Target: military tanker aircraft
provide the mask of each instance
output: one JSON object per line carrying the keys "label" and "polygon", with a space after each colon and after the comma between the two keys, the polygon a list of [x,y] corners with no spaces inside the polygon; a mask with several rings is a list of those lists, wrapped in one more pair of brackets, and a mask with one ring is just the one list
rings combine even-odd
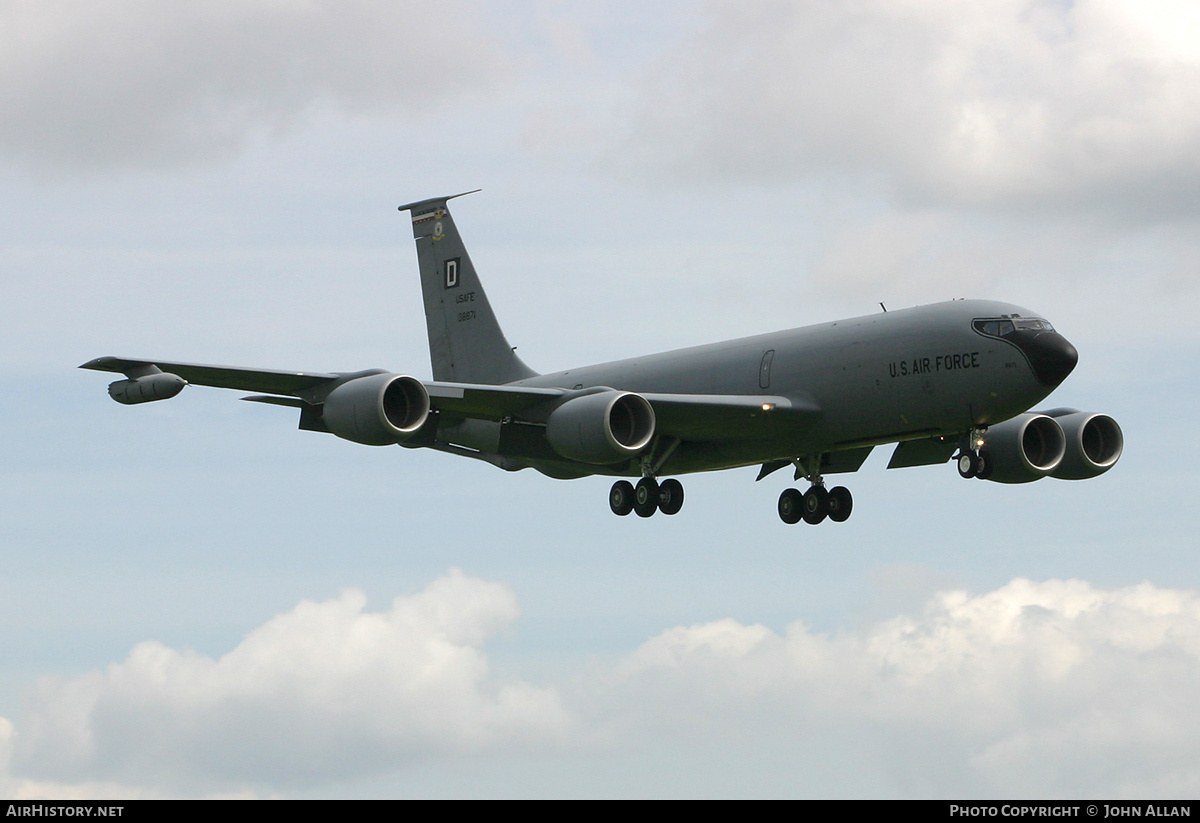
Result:
{"label": "military tanker aircraft", "polygon": [[1065,408],[1031,412],[1077,365],[1078,352],[1044,317],[1018,306],[982,300],[956,300],[539,375],[516,356],[497,320],[447,206],[453,195],[400,206],[411,215],[427,324],[433,381],[381,370],[323,373],[255,369],[103,356],[80,367],[124,374],[108,391],[121,404],[137,404],[175,397],[188,383],[255,393],[241,399],[298,409],[301,430],[325,432],[365,445],[433,449],[486,461],[505,470],[533,468],[555,479],[603,475],[619,477],[608,494],[615,515],[677,514],[685,494],[677,475],[759,465],[758,480],[790,465],[808,489],[785,488],[778,500],[778,516],[786,523],[842,522],[852,514],[852,494],[842,485],[827,490],[825,476],[857,471],[875,446],[895,444],[888,469],[956,461],[960,475],[1006,483],[1097,477],[1121,457],[1124,436],[1111,416]]}

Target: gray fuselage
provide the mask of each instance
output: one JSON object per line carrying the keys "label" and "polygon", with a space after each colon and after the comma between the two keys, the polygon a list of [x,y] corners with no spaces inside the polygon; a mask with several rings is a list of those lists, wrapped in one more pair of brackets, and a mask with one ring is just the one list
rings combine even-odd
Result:
{"label": "gray fuselage", "polygon": [[[818,406],[820,412],[802,424],[783,428],[767,438],[742,436],[732,430],[724,441],[681,445],[663,466],[664,474],[706,471],[934,436],[962,435],[975,427],[998,423],[1032,408],[1056,387],[1040,380],[1023,348],[1008,340],[982,333],[972,325],[977,319],[1038,316],[1022,307],[992,301],[962,300],[876,314],[530,377],[511,385],[576,389],[603,386],[626,391],[691,394],[776,395]],[[594,468],[600,474],[637,474],[635,466],[619,465]],[[527,465],[554,470],[542,460],[530,460]]]}

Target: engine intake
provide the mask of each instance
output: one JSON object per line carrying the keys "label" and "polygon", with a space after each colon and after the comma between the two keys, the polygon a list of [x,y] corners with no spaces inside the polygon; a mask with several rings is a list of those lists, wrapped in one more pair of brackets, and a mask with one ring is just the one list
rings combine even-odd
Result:
{"label": "engine intake", "polygon": [[1117,463],[1123,451],[1123,435],[1119,426],[1113,418],[1105,414],[1070,410],[1056,410],[1064,413],[1049,412],[1063,429],[1066,440],[1066,452],[1061,464],[1050,474],[1056,479],[1086,479],[1100,475]]}
{"label": "engine intake", "polygon": [[990,427],[984,438],[985,443],[981,449],[985,467],[980,473],[981,478],[1003,483],[1023,483],[1037,480],[1054,472],[1061,464],[1066,453],[1066,438],[1063,429],[1053,417],[1038,413],[1027,413]]}
{"label": "engine intake", "polygon": [[562,457],[590,464],[609,464],[626,460],[640,453],[650,442],[655,432],[656,424],[653,408],[645,398],[637,394],[608,390],[569,399],[556,408],[547,419],[546,436],[552,448]]}
{"label": "engine intake", "polygon": [[367,445],[390,445],[405,441],[419,431],[428,419],[430,408],[428,392],[420,381],[410,376],[384,373],[353,379],[336,387],[325,400],[322,413],[323,420],[330,431],[339,437]]}

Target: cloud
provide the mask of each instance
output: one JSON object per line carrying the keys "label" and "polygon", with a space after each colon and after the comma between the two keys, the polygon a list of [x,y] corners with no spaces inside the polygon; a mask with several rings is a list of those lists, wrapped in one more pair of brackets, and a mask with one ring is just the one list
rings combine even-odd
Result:
{"label": "cloud", "polygon": [[[1190,796],[1200,789],[1200,721],[1193,709],[1200,697],[1200,595],[1147,584],[1106,591],[1079,580],[1016,581],[975,597],[959,590],[937,594],[917,613],[829,635],[794,622],[783,633],[730,619],[668,629],[616,661],[596,662],[552,689],[492,676],[482,646],[516,618],[516,601],[509,588],[453,572],[379,613],[368,612],[358,591],[322,603],[306,602],[266,623],[220,660],[142,642],[125,661],[71,680],[44,681],[18,728],[0,718],[0,789],[13,796],[118,796],[307,790],[366,775],[408,774],[436,761],[458,776],[467,762],[474,781],[498,774],[512,794],[803,794],[827,796]],[[437,794],[439,785],[422,780],[423,791]],[[456,777],[440,791],[462,791]],[[540,767],[510,769],[514,759]]]}
{"label": "cloud", "polygon": [[976,207],[1108,208],[1118,204],[1122,212],[1196,214],[1200,160],[1193,149],[1200,138],[1200,15],[1191,3],[1169,0],[1133,5],[1105,0],[994,0],[965,4],[945,0],[787,3],[708,4],[709,27],[662,59],[626,115],[627,136],[611,161],[657,178],[761,183],[851,175],[883,183],[898,198],[914,203]]}
{"label": "cloud", "polygon": [[460,0],[421,5],[369,1],[284,3],[273,0],[218,0],[202,3],[157,3],[150,0],[114,0],[85,4],[7,0],[0,5],[0,152],[45,167],[94,168],[165,165],[231,156],[255,133],[287,129],[321,103],[349,112],[414,112],[428,109],[467,90],[487,88],[508,70],[507,59],[496,42],[482,32],[475,7]]}
{"label": "cloud", "polygon": [[[1200,596],[1144,585],[1109,592],[1080,581],[1017,581],[976,598],[959,591],[937,595],[919,617],[898,617],[857,632],[820,636],[796,622],[782,636],[764,627],[727,620],[670,630],[643,645],[621,665],[611,685],[614,702],[627,709],[621,722],[627,735],[646,727],[658,734],[711,743],[715,739],[770,748],[789,740],[804,741],[820,751],[852,749],[859,770],[824,783],[823,794],[1051,795],[1192,795],[1200,786],[1200,722],[1190,708],[1200,697]],[[873,769],[861,770],[862,760],[876,760]]]}
{"label": "cloud", "polygon": [[558,742],[571,723],[555,691],[492,676],[482,645],[517,618],[517,602],[508,587],[475,579],[454,570],[416,595],[398,597],[385,613],[368,612],[363,593],[349,590],[333,601],[303,603],[256,629],[236,648],[218,660],[151,641],[138,644],[125,661],[68,681],[49,679],[40,684],[13,748],[13,769],[25,778],[65,783],[99,781],[190,791],[259,786],[312,785],[350,775],[368,774],[446,753],[470,754]]}

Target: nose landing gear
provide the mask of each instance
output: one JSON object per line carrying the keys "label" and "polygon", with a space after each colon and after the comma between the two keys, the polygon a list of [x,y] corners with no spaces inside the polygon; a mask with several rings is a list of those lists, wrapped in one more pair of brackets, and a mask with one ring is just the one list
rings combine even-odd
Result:
{"label": "nose landing gear", "polygon": [[992,474],[993,465],[988,452],[983,446],[984,442],[983,434],[987,429],[976,429],[967,434],[960,443],[959,452],[957,459],[957,468],[960,476],[966,479],[976,478],[987,479]]}

